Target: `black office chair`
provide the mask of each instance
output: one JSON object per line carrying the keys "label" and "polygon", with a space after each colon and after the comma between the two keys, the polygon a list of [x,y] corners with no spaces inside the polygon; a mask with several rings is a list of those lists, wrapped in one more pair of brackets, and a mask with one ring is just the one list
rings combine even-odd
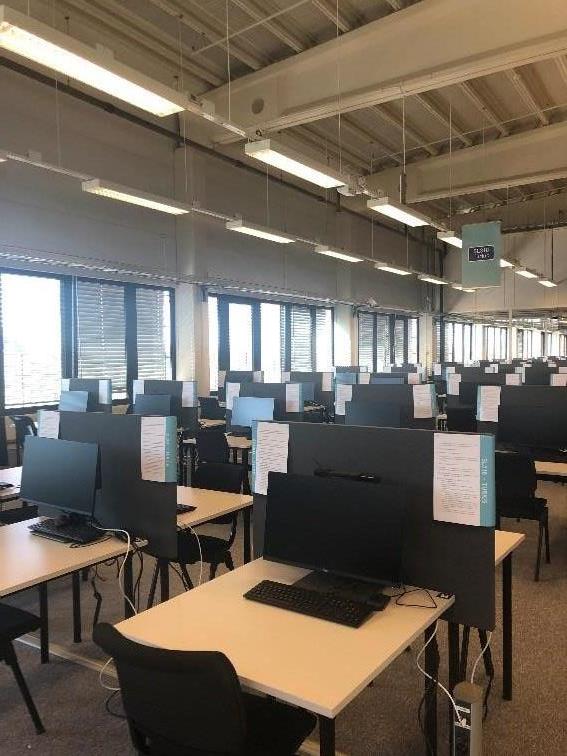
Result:
{"label": "black office chair", "polygon": [[201,410],[201,417],[205,419],[216,420],[225,420],[226,412],[219,404],[218,398],[214,397],[199,397],[199,403]]}
{"label": "black office chair", "polygon": [[41,734],[45,732],[43,725],[28,688],[20,668],[13,645],[13,641],[21,636],[39,629],[41,622],[39,618],[34,615],[15,607],[0,603],[0,661],[4,661],[11,669],[33,722],[37,733]]}
{"label": "black office chair", "polygon": [[9,416],[15,427],[16,459],[16,466],[21,466],[22,462],[22,453],[25,441],[25,437],[28,435],[37,435],[37,428],[33,419],[26,415],[11,415]]}
{"label": "black office chair", "polygon": [[216,651],[178,651],[154,648],[136,643],[124,637],[111,625],[105,623],[94,626],[93,639],[115,662],[132,743],[138,753],[150,756],[292,756],[315,727],[316,719],[312,714],[283,703],[242,692],[234,667],[225,655]]}
{"label": "black office chair", "polygon": [[37,517],[38,515],[38,507],[35,505],[24,504],[24,506],[19,507],[2,511],[0,511],[0,526],[13,524]]}
{"label": "black office chair", "polygon": [[550,562],[549,530],[547,500],[535,496],[537,485],[537,479],[534,459],[514,453],[497,452],[495,464],[496,492],[497,527],[500,527],[500,519],[504,517],[537,521],[539,525],[538,545],[534,580],[539,581],[542,546],[545,540],[546,562]]}
{"label": "black office chair", "polygon": [[476,419],[474,409],[469,407],[458,407],[456,408],[446,407],[447,421],[447,430],[455,432],[466,432],[475,433],[477,430]]}
{"label": "black office chair", "polygon": [[[210,565],[209,579],[214,579],[219,566],[223,563],[230,571],[235,568],[230,550],[235,540],[237,532],[237,513],[219,517],[206,524],[231,525],[231,530],[228,539],[198,533],[201,552],[194,533],[190,529],[178,531],[176,563],[179,565],[186,589],[191,589],[193,585],[186,566],[201,561]],[[194,474],[193,487],[239,494],[242,490],[246,471],[242,466],[228,463],[201,463]],[[148,598],[148,608],[153,605],[160,568],[168,570],[170,564],[158,559],[154,570]]]}
{"label": "black office chair", "polygon": [[229,463],[230,450],[224,432],[223,428],[211,428],[209,429],[202,429],[197,432],[196,437],[196,443],[197,455],[200,463],[206,462]]}

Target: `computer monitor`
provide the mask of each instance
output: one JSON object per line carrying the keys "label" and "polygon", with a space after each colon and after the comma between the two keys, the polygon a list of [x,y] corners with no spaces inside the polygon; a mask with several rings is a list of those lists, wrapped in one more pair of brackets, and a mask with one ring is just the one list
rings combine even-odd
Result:
{"label": "computer monitor", "polygon": [[349,425],[402,428],[401,408],[399,405],[388,402],[349,401],[345,405],[345,424]]}
{"label": "computer monitor", "polygon": [[134,409],[134,414],[146,416],[174,416],[172,396],[165,394],[137,394]]}
{"label": "computer monitor", "polygon": [[264,558],[270,560],[304,568],[386,585],[400,583],[402,578],[402,535],[404,511],[400,486],[355,481],[339,478],[277,473],[270,472],[269,476],[265,527]]}
{"label": "computer monitor", "polygon": [[274,406],[275,400],[271,398],[245,397],[235,397],[233,400],[233,406],[231,420],[231,428],[251,428],[254,420],[274,420]]}
{"label": "computer monitor", "polygon": [[358,380],[358,374],[354,372],[337,372],[335,378],[337,384],[348,384],[353,385],[357,384]]}
{"label": "computer monitor", "polygon": [[98,444],[29,436],[25,440],[20,495],[22,499],[35,504],[48,506],[69,513],[92,517],[94,513],[95,495],[99,484],[98,471],[99,449]]}
{"label": "computer monitor", "polygon": [[314,402],[315,398],[315,382],[301,382],[302,388],[303,398],[304,402]]}
{"label": "computer monitor", "polygon": [[405,374],[372,374],[370,380],[370,384],[395,385],[403,385],[407,382],[407,378]]}
{"label": "computer monitor", "polygon": [[84,391],[74,390],[72,391],[62,391],[60,396],[59,407],[59,411],[80,412],[88,412],[88,407],[89,391]]}

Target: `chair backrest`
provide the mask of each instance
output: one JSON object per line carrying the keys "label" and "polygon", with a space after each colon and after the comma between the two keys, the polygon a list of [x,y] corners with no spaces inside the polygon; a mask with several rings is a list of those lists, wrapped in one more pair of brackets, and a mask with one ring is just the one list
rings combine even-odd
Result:
{"label": "chair backrest", "polygon": [[222,429],[216,429],[207,429],[199,430],[196,435],[196,441],[197,453],[200,461],[205,462],[214,462],[225,463],[229,461],[229,448],[226,438]]}
{"label": "chair backrest", "polygon": [[16,435],[16,443],[19,447],[23,447],[25,436],[28,435],[37,435],[37,428],[33,419],[26,415],[9,415],[15,427]]}
{"label": "chair backrest", "polygon": [[245,468],[241,465],[226,463],[205,462],[199,464],[193,476],[192,481],[193,487],[227,492],[232,493],[241,493],[246,472]]}
{"label": "chair backrest", "polygon": [[497,501],[511,501],[533,497],[537,487],[537,478],[534,460],[521,454],[501,452],[497,452],[495,456],[495,472],[496,494]]}
{"label": "chair backrest", "polygon": [[224,419],[226,414],[224,409],[220,407],[218,399],[215,397],[199,397],[199,402],[201,410],[201,418],[216,420],[219,419]]}
{"label": "chair backrest", "polygon": [[35,505],[26,505],[26,506],[0,511],[0,525],[7,525],[20,522],[37,517],[38,515],[38,507]]}
{"label": "chair backrest", "polygon": [[115,662],[125,710],[135,748],[143,753],[176,756],[188,756],[192,754],[222,754],[227,756],[242,754],[246,731],[246,719],[241,690],[235,670],[228,658],[222,653],[213,651],[190,652],[161,649],[135,643],[125,637],[109,624],[104,623],[94,626],[93,639]]}

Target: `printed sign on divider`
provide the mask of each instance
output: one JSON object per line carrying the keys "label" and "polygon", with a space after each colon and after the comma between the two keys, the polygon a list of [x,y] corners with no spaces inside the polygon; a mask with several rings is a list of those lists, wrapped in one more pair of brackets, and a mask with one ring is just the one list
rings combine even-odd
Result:
{"label": "printed sign on divider", "polygon": [[268,472],[279,472],[286,473],[288,464],[289,430],[289,425],[285,423],[277,423],[262,421],[254,421],[252,432],[253,437],[252,478],[252,489],[255,494],[267,495],[268,481]]}
{"label": "printed sign on divider", "polygon": [[37,435],[40,437],[56,439],[59,437],[59,433],[60,415],[59,411],[46,410],[40,409],[38,412],[38,428]]}
{"label": "printed sign on divider", "polygon": [[352,400],[352,384],[336,384],[335,393],[335,415],[344,416],[346,412],[345,403]]}
{"label": "printed sign on divider", "polygon": [[233,398],[240,396],[240,383],[226,382],[226,409],[232,411],[233,405]]}
{"label": "printed sign on divider", "polygon": [[435,406],[436,402],[435,388],[433,384],[418,384],[412,386],[414,411],[413,416],[416,419],[420,419],[431,418],[435,416],[436,412]]}
{"label": "printed sign on divider", "polygon": [[476,419],[480,422],[498,422],[501,390],[501,386],[478,386],[477,391],[477,414]]}

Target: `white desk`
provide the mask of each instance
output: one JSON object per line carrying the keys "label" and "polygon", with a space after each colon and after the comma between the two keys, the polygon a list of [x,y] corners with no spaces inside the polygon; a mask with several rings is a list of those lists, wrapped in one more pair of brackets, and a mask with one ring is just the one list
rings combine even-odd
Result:
{"label": "white desk", "polygon": [[222,419],[213,419],[203,418],[198,420],[201,427],[205,429],[210,428],[220,427],[226,425],[226,421]]}
{"label": "white desk", "polygon": [[548,480],[556,482],[562,482],[567,481],[567,463],[557,462],[551,462],[537,461],[536,459],[535,464],[537,478],[543,480]]}
{"label": "white desk", "polygon": [[15,500],[15,499],[19,498],[19,490],[21,474],[21,468],[7,468],[0,471],[0,483],[6,483],[13,487],[12,488],[0,490],[0,512],[4,503]]}
{"label": "white desk", "polygon": [[454,599],[436,599],[437,609],[401,607],[392,602],[383,612],[378,612],[358,630],[246,600],[242,594],[264,578],[290,583],[307,574],[304,570],[259,559],[119,624],[118,629],[131,639],[147,645],[180,650],[218,650],[224,652],[234,665],[243,686],[304,708],[320,716],[322,738],[321,754],[334,754],[334,719],[350,702],[422,633],[427,631],[452,604]]}
{"label": "white desk", "polygon": [[504,700],[512,700],[513,676],[512,670],[513,662],[513,636],[512,613],[512,558],[514,551],[525,541],[525,534],[495,530],[495,566],[502,564],[502,618],[503,642],[502,653],[503,695]]}

